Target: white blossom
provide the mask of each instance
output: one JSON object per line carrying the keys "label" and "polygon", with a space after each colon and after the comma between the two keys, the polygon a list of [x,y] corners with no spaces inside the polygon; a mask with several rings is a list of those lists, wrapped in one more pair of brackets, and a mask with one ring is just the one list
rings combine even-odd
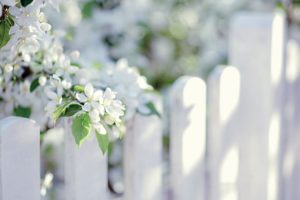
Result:
{"label": "white blossom", "polygon": [[108,87],[110,87],[117,92],[119,98],[125,103],[126,107],[126,118],[128,119],[132,117],[136,111],[138,107],[144,103],[145,99],[144,95],[146,90],[152,90],[152,87],[147,83],[146,78],[140,75],[135,68],[128,66],[127,60],[122,59],[117,62],[115,66],[110,66],[103,70],[101,74],[101,79],[104,84]]}
{"label": "white blossom", "polygon": [[40,76],[38,80],[40,85],[43,86],[46,84],[47,80],[48,79],[44,76]]}
{"label": "white blossom", "polygon": [[50,89],[46,88],[46,92],[45,90],[47,96],[50,100],[46,106],[45,109],[48,114],[48,115],[52,116],[51,115],[58,105],[61,105],[62,101],[62,98],[63,92],[62,88],[58,87],[57,89],[53,91],[54,90],[48,90]]}

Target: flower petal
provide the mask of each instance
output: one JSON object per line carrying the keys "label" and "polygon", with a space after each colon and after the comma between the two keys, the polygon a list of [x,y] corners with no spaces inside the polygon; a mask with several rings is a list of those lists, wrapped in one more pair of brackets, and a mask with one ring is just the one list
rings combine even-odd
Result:
{"label": "flower petal", "polygon": [[48,98],[53,100],[57,98],[57,94],[52,91],[48,90],[47,92],[46,90],[46,96],[47,94]]}
{"label": "flower petal", "polygon": [[95,123],[100,121],[99,111],[95,109],[93,109],[90,113],[89,111],[89,115],[90,117],[92,122]]}
{"label": "flower petal", "polygon": [[91,98],[93,96],[94,90],[93,86],[91,84],[87,84],[85,87],[85,93],[88,98]]}
{"label": "flower petal", "polygon": [[103,100],[103,91],[101,90],[97,90],[93,95],[93,100],[96,101],[101,101],[102,98]]}
{"label": "flower petal", "polygon": [[91,110],[91,104],[89,103],[85,103],[82,107],[83,110],[88,112],[89,111]]}
{"label": "flower petal", "polygon": [[98,124],[94,124],[94,127],[97,132],[102,135],[106,135],[107,133],[106,129],[105,128],[101,123],[96,123]]}
{"label": "flower petal", "polygon": [[84,94],[80,93],[76,93],[76,99],[79,101],[83,103],[87,101],[87,98]]}

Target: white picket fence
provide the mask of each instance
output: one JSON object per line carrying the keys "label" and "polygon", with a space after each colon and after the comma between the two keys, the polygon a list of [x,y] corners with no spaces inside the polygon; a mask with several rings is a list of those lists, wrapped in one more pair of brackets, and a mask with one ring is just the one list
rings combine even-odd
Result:
{"label": "white picket fence", "polygon": [[[293,200],[300,199],[300,191],[298,187],[300,179],[300,119],[300,41],[294,28],[287,31],[284,13],[241,13],[234,18],[231,25],[229,52],[229,62],[231,66],[218,66],[206,83],[199,78],[185,76],[176,81],[169,94],[169,108],[168,116],[170,127],[170,194],[165,195],[162,177],[162,121],[155,116],[148,117],[136,115],[132,121],[128,122],[124,148],[124,159],[125,189],[124,200]],[[39,129],[35,122],[23,118],[10,117],[0,121],[0,200],[40,200],[40,150]],[[79,150],[75,144],[70,131],[70,121],[65,121],[64,160],[64,200],[110,200],[107,187],[107,157],[100,154],[95,138],[91,137]]]}

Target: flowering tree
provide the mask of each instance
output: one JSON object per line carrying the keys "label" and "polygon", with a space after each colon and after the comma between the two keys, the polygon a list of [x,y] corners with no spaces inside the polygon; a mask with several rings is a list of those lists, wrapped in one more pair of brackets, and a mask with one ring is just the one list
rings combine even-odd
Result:
{"label": "flowering tree", "polygon": [[[66,0],[61,2],[60,6],[61,10],[60,15],[54,12],[49,12],[49,20],[58,27],[62,28],[68,33],[65,42],[68,47],[80,49],[85,60],[81,61],[89,65],[99,65],[99,60],[104,61],[114,61],[120,58],[127,58],[129,62],[140,68],[143,73],[154,87],[160,89],[169,85],[179,76],[185,74],[190,74],[199,75],[205,77],[212,68],[221,63],[226,64],[227,56],[227,39],[229,23],[232,14],[239,10],[269,10],[273,9],[275,0],[234,0],[230,1],[226,0],[220,0],[217,2],[210,0],[168,0],[164,1],[152,0],[132,0],[128,1],[112,0]],[[89,35],[88,39],[83,36]],[[101,58],[98,56],[101,51]]]}
{"label": "flowering tree", "polygon": [[100,69],[85,67],[80,62],[80,53],[76,51],[65,51],[57,33],[53,30],[48,22],[43,10],[48,4],[57,7],[57,1],[29,0],[0,0],[0,117],[15,115],[35,119],[41,126],[43,130],[51,128],[60,117],[73,117],[72,132],[78,147],[94,131],[101,150],[105,153],[111,140],[121,136],[124,118],[129,118],[136,111],[146,114],[151,114],[156,112],[152,103],[147,100],[145,91],[153,88],[147,84],[147,80],[134,69],[129,67],[125,60],[121,60],[115,64],[108,65]]}

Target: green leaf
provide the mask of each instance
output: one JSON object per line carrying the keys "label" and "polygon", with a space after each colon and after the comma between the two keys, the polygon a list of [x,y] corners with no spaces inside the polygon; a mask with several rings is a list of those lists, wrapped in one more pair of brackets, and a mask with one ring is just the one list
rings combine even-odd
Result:
{"label": "green leaf", "polygon": [[73,115],[79,111],[80,111],[82,106],[80,104],[73,102],[67,102],[58,107],[56,109],[53,113],[52,116],[52,118],[54,121],[55,122],[61,117],[73,116]]}
{"label": "green leaf", "polygon": [[94,0],[90,0],[92,1],[89,1],[83,5],[82,14],[83,18],[88,19],[86,18],[91,18],[93,9],[96,4],[96,1]]}
{"label": "green leaf", "polygon": [[145,113],[138,109],[137,112],[141,114],[146,116],[155,115],[159,117],[160,119],[161,117],[161,115],[156,108],[153,102],[149,102],[145,104],[146,108],[148,108],[150,112]]}
{"label": "green leaf", "polygon": [[160,113],[158,111],[155,106],[153,102],[148,102],[146,105],[147,108],[150,109],[151,112],[150,115],[154,115],[152,114],[159,116],[157,117],[161,117]]}
{"label": "green leaf", "polygon": [[75,85],[70,89],[77,92],[84,92],[84,87],[80,85]]}
{"label": "green leaf", "polygon": [[18,106],[19,107],[15,107],[13,111],[15,116],[21,116],[19,117],[29,118],[31,114],[31,109],[30,107],[26,107]]}
{"label": "green leaf", "polygon": [[0,48],[4,47],[7,44],[11,37],[9,33],[11,27],[13,26],[14,22],[12,18],[10,17],[8,17],[1,21],[0,19]]}
{"label": "green leaf", "polygon": [[75,117],[72,124],[72,132],[76,143],[79,148],[83,142],[89,135],[91,131],[91,123],[90,118],[88,114],[89,113],[84,113]]}
{"label": "green leaf", "polygon": [[68,117],[72,116],[78,112],[82,109],[82,106],[80,104],[74,103],[75,104],[70,104],[66,107],[64,112],[62,113],[60,117]]}
{"label": "green leaf", "polygon": [[14,21],[12,15],[10,15],[6,18],[8,25],[10,25],[12,27],[14,25]]}
{"label": "green leaf", "polygon": [[32,3],[34,1],[32,0],[21,0],[21,4],[24,8],[25,7]]}
{"label": "green leaf", "polygon": [[101,134],[96,131],[96,137],[98,142],[98,146],[99,146],[103,154],[105,154],[109,148],[110,144],[108,134],[104,134],[106,135]]}
{"label": "green leaf", "polygon": [[277,2],[276,7],[278,9],[283,11],[287,11],[287,9],[285,5],[281,2]]}
{"label": "green leaf", "polygon": [[34,79],[31,83],[30,88],[30,92],[32,92],[40,85],[39,82],[39,78]]}
{"label": "green leaf", "polygon": [[65,38],[67,41],[71,41],[73,39],[73,35],[72,32],[68,32],[65,36]]}
{"label": "green leaf", "polygon": [[53,113],[52,114],[52,118],[55,123],[60,117],[63,113],[64,113],[66,104],[64,104],[62,105],[57,107]]}
{"label": "green leaf", "polygon": [[92,65],[93,68],[97,69],[101,69],[103,66],[103,64],[99,62],[94,62]]}
{"label": "green leaf", "polygon": [[76,67],[81,68],[81,67],[80,63],[75,62],[71,62],[71,65]]}
{"label": "green leaf", "polygon": [[108,151],[107,149],[108,155],[111,155],[113,151],[113,144],[111,141],[108,146]]}

